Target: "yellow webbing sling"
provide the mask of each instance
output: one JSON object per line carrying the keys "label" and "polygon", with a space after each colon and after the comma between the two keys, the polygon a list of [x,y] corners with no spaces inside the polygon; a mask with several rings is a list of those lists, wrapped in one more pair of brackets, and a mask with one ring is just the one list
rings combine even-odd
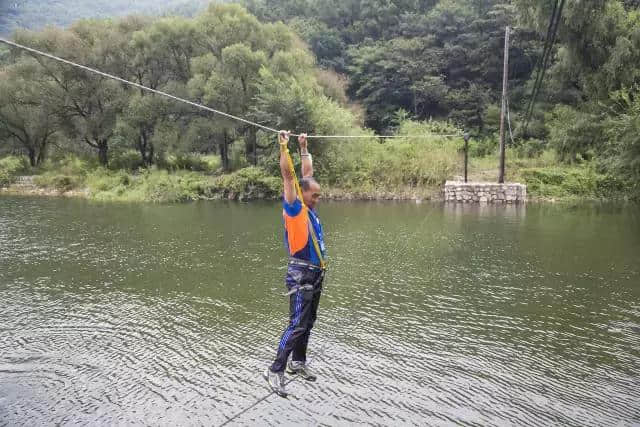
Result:
{"label": "yellow webbing sling", "polygon": [[[294,182],[295,187],[297,195],[302,204],[303,208],[307,208],[304,202],[300,185],[295,172],[293,161],[286,143],[279,142],[286,155],[291,172],[293,176]],[[315,230],[308,218],[309,229],[309,233],[311,237],[315,251],[320,261],[320,266],[323,270],[326,268],[326,264],[319,246],[318,241]]]}

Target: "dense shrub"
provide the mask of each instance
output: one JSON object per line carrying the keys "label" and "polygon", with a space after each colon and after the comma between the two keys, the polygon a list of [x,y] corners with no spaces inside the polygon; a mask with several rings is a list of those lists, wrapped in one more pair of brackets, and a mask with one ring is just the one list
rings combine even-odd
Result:
{"label": "dense shrub", "polygon": [[221,164],[219,156],[204,156],[196,154],[176,154],[167,156],[163,161],[159,162],[158,166],[166,169],[170,171],[184,170],[191,171],[196,171],[208,173],[213,173],[220,169]]}
{"label": "dense shrub", "polygon": [[144,166],[144,162],[143,162],[139,151],[131,149],[130,150],[118,151],[113,153],[109,161],[109,165],[110,169],[117,170],[123,170],[134,171]]}
{"label": "dense shrub", "polygon": [[543,141],[536,139],[530,139],[523,142],[516,147],[515,148],[516,152],[519,157],[533,158],[538,157],[545,151],[546,145]]}
{"label": "dense shrub", "polygon": [[227,175],[223,175],[214,179],[210,185],[205,191],[206,196],[212,198],[217,198],[238,199],[242,200],[251,199],[274,198],[279,197],[282,192],[282,182],[281,178],[268,175],[263,169],[256,167],[247,167]]}
{"label": "dense shrub", "polygon": [[54,172],[47,172],[34,178],[34,183],[41,187],[58,190],[59,191],[64,192],[76,189],[82,187],[84,184],[84,177],[77,175],[71,175],[61,174]]}
{"label": "dense shrub", "polygon": [[72,155],[67,155],[57,159],[49,160],[42,168],[41,173],[34,178],[34,183],[39,186],[64,192],[84,187],[86,178],[97,166],[96,161],[91,161]]}
{"label": "dense shrub", "polygon": [[181,172],[171,173],[154,168],[142,170],[139,174],[129,174],[123,171],[111,171],[104,169],[99,169],[87,177],[87,186],[92,198],[99,200],[142,201],[159,203],[198,200],[202,197],[207,184],[207,177],[193,172]]}
{"label": "dense shrub", "polygon": [[407,135],[406,138],[380,140],[373,137],[369,139],[355,139],[331,145],[331,149],[322,161],[329,163],[322,166],[327,169],[325,176],[330,185],[348,189],[362,189],[391,190],[400,187],[420,187],[441,185],[452,176],[459,166],[459,150],[462,145],[462,137],[443,137],[436,134],[454,134],[459,133],[456,129],[444,123],[430,122],[415,122],[407,120],[402,123],[398,130],[398,135]]}
{"label": "dense shrub", "polygon": [[472,138],[469,142],[469,156],[474,157],[484,157],[492,154],[497,151],[499,146],[498,139],[492,136],[488,136],[480,139],[474,139]]}
{"label": "dense shrub", "polygon": [[579,111],[571,107],[563,105],[557,105],[549,115],[549,138],[550,144],[557,152],[561,161],[574,161],[582,159],[591,159],[593,155],[593,149],[602,144],[605,139],[603,135],[603,122],[602,117],[592,114]]}
{"label": "dense shrub", "polygon": [[28,170],[29,166],[26,158],[17,156],[8,156],[0,160],[0,187],[3,187],[13,183],[18,175]]}
{"label": "dense shrub", "polygon": [[606,198],[626,197],[627,188],[624,182],[611,175],[598,173],[590,164],[579,167],[571,167],[561,168],[557,167],[524,169],[521,173],[528,187],[529,193],[534,196],[545,197],[561,197]]}
{"label": "dense shrub", "polygon": [[59,158],[50,160],[43,165],[42,169],[45,173],[72,176],[80,176],[84,177],[98,166],[96,160],[90,160],[69,154]]}
{"label": "dense shrub", "polygon": [[180,173],[170,174],[165,171],[148,171],[142,175],[136,183],[138,187],[137,192],[142,194],[142,200],[153,202],[171,202],[190,201],[199,199],[202,195],[206,184],[205,178],[201,175],[186,172]]}
{"label": "dense shrub", "polygon": [[13,178],[6,170],[0,169],[0,188],[7,186],[12,183],[14,179]]}
{"label": "dense shrub", "polygon": [[86,182],[88,188],[92,194],[96,194],[100,192],[105,192],[114,191],[119,194],[122,194],[126,188],[130,185],[132,180],[131,175],[124,171],[110,171],[102,168],[95,171],[88,176]]}

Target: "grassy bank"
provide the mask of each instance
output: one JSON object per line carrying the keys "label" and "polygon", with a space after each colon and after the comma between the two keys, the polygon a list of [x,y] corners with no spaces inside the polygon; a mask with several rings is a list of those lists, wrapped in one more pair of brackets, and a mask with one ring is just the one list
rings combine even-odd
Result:
{"label": "grassy bank", "polygon": [[[119,170],[115,171],[102,168],[71,171],[66,168],[49,170],[35,177],[33,181],[38,187],[50,190],[55,193],[76,192],[93,200],[108,201],[180,202],[197,200],[230,199],[240,200],[276,198],[282,192],[279,178],[269,176],[260,168],[252,167],[244,168],[229,174],[212,176],[200,171],[179,170],[169,171],[153,167],[136,171]],[[75,159],[74,163],[82,163]]]}
{"label": "grassy bank", "polygon": [[[628,184],[610,175],[599,172],[595,162],[584,162],[577,164],[567,164],[559,162],[552,151],[546,151],[535,157],[523,156],[515,150],[507,150],[506,181],[526,184],[528,197],[533,200],[560,201],[593,200],[607,200],[628,199],[632,197]],[[499,161],[497,153],[478,158],[472,158],[470,162],[470,180],[487,182],[496,181],[498,172],[497,166]]]}
{"label": "grassy bank", "polygon": [[[246,162],[238,161],[233,163],[234,172],[223,173],[218,155],[166,155],[158,158],[155,166],[143,168],[137,151],[126,150],[112,155],[109,169],[99,166],[94,159],[59,153],[36,169],[29,168],[27,159],[11,155],[0,160],[0,187],[8,187],[21,175],[35,175],[32,181],[37,192],[52,195],[63,194],[79,196],[102,201],[176,202],[219,199],[246,200],[279,198],[282,192],[277,149],[256,166],[247,166]],[[325,143],[314,146],[316,176],[324,188],[324,197],[335,199],[440,199],[443,182],[452,179],[460,179],[463,174],[462,139],[435,136],[381,140],[373,138],[352,139],[347,142]],[[619,199],[629,197],[631,185],[599,171],[595,162],[565,163],[559,161],[553,151],[533,151],[521,148],[507,149],[506,181],[526,183],[531,200],[567,200]],[[470,146],[469,181],[495,182],[498,174],[498,156],[495,140],[473,141]],[[457,133],[447,123],[406,121],[397,129],[398,135],[420,135]],[[243,142],[232,146],[240,160],[244,159]],[[13,185],[10,191],[23,192],[30,187]]]}
{"label": "grassy bank", "polygon": [[[247,167],[228,174],[210,174],[206,172],[178,169],[171,171],[155,167],[135,171],[111,170],[93,167],[89,162],[73,157],[68,157],[60,161],[49,163],[44,170],[36,171],[33,182],[42,193],[50,195],[69,194],[101,201],[166,202],[224,199],[242,200],[278,198],[282,191],[281,179],[258,167]],[[529,197],[535,200],[574,200],[611,199],[624,198],[626,194],[624,184],[606,175],[599,174],[592,164],[570,165],[561,165],[554,161],[550,153],[545,153],[540,158],[532,159],[511,156],[507,163],[507,181],[527,183]],[[362,179],[360,185],[357,181],[335,180],[333,184],[325,184],[324,197],[332,199],[440,199],[441,182],[424,182],[419,185],[392,181],[388,178],[375,184],[371,179]],[[20,176],[34,173],[21,158],[11,157],[0,160],[0,186],[8,187]],[[495,181],[497,159],[493,156],[470,159],[470,170],[469,179],[475,181]],[[455,170],[447,178],[456,178],[459,172]],[[18,187],[10,187],[19,192]]]}

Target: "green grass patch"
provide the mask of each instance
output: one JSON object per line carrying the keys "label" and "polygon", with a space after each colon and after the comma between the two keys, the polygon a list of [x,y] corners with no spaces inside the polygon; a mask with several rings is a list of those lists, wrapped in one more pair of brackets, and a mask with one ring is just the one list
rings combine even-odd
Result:
{"label": "green grass patch", "polygon": [[[190,201],[204,199],[237,199],[241,200],[273,198],[278,197],[282,191],[281,177],[269,175],[264,169],[256,167],[248,167],[229,174],[212,177],[208,174],[219,170],[220,162],[217,156],[192,156],[184,157],[170,157],[174,170],[166,170],[155,167],[135,170],[104,168],[74,155],[48,161],[34,178],[34,182],[38,187],[65,192],[75,190],[86,189],[89,198],[102,201],[152,202],[157,203]],[[15,156],[0,160],[0,184],[13,182],[15,174],[25,169],[24,160]],[[124,164],[132,165],[125,156],[120,158]],[[133,159],[133,155],[128,158]]]}
{"label": "green grass patch", "polygon": [[103,201],[138,201],[159,203],[193,201],[204,199],[236,199],[240,200],[274,198],[279,196],[282,190],[281,179],[276,177],[268,176],[264,170],[256,167],[249,167],[230,174],[216,177],[210,177],[198,172],[180,171],[171,173],[167,171],[153,168],[135,174],[131,174],[124,171],[114,171],[103,169],[99,169],[87,176],[86,183],[91,199]]}
{"label": "green grass patch", "polygon": [[87,177],[86,183],[91,199],[103,201],[123,201],[164,203],[169,202],[181,202],[195,200],[202,198],[209,179],[204,175],[192,172],[184,172],[170,173],[164,170],[153,169],[143,170],[139,173],[131,174],[125,171],[113,171],[105,169],[96,170]]}
{"label": "green grass patch", "polygon": [[[594,163],[585,162],[581,164],[567,164],[559,161],[554,151],[546,150],[537,155],[532,157],[518,148],[514,149],[508,148],[506,155],[506,169],[505,173],[507,182],[519,182],[527,185],[528,195],[535,198],[562,199],[614,199],[627,197],[629,192],[628,185],[619,179],[611,175],[598,172]],[[495,182],[498,176],[499,158],[497,152],[490,155],[471,159],[469,181],[478,181]]]}
{"label": "green grass patch", "polygon": [[572,166],[523,169],[520,173],[527,185],[529,194],[534,197],[551,198],[576,198],[593,199],[625,197],[625,183],[610,175],[598,173],[592,165],[586,164],[579,166]]}
{"label": "green grass patch", "polygon": [[217,172],[221,167],[221,161],[219,156],[215,155],[183,154],[174,154],[166,156],[159,166],[170,171],[179,171],[181,170],[203,172],[209,174]]}
{"label": "green grass patch", "polygon": [[385,192],[405,188],[425,188],[438,187],[462,168],[460,159],[459,150],[463,143],[461,137],[428,136],[435,133],[456,134],[457,130],[442,123],[404,121],[398,130],[398,135],[425,135],[418,138],[409,137],[381,140],[374,138],[355,139],[331,144],[320,166],[320,170],[330,186],[348,190],[372,192]]}

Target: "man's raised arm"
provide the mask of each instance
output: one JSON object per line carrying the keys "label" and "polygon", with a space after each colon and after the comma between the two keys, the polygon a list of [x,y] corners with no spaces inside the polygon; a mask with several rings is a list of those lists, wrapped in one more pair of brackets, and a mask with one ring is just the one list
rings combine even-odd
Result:
{"label": "man's raised arm", "polygon": [[312,158],[307,149],[307,134],[303,133],[298,137],[298,141],[300,146],[301,152],[301,160],[302,178],[313,177],[313,169]]}
{"label": "man's raised arm", "polygon": [[293,176],[293,172],[290,167],[287,154],[287,146],[289,138],[289,133],[286,131],[279,131],[278,138],[280,146],[280,166],[284,187],[284,199],[289,204],[293,204],[297,198]]}

